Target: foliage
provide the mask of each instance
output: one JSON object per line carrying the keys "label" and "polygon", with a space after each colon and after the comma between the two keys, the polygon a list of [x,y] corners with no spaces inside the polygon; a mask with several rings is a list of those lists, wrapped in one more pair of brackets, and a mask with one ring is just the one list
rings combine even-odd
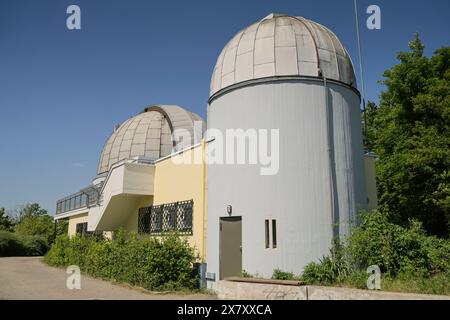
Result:
{"label": "foliage", "polygon": [[150,290],[170,290],[193,289],[197,286],[198,280],[194,268],[197,257],[194,251],[187,242],[174,234],[166,236],[160,239],[119,231],[113,240],[99,240],[93,237],[74,237],[70,239],[66,236],[58,236],[52,247],[45,257],[45,261],[50,265],[59,266],[78,265],[82,271],[90,275],[143,287]]}
{"label": "foliage", "polygon": [[0,231],[0,256],[4,257],[7,256],[37,256],[42,255],[48,250],[48,246],[47,242],[45,238],[41,236],[34,236],[18,235],[14,233],[5,231]]}
{"label": "foliage", "polygon": [[352,267],[344,246],[336,242],[333,245],[330,250],[330,254],[322,258],[319,263],[311,263],[306,266],[303,272],[301,279],[303,281],[310,284],[325,284],[329,285],[335,283],[339,283],[346,279],[352,271]]}
{"label": "foliage", "polygon": [[427,233],[448,238],[450,234],[450,83],[450,47],[443,47],[437,50],[431,58],[424,56],[424,46],[417,35],[410,43],[410,51],[398,53],[399,64],[384,72],[382,83],[386,86],[386,91],[382,92],[379,108],[373,103],[369,103],[366,111],[367,123],[366,148],[376,153],[379,157],[376,167],[380,210],[389,214],[389,219],[398,224],[406,226],[411,218],[421,221]]}
{"label": "foliage", "polygon": [[12,231],[14,225],[14,221],[7,215],[4,208],[0,208],[0,231]]}
{"label": "foliage", "polygon": [[[66,235],[68,232],[68,221],[63,220],[59,220],[57,221],[56,222],[56,232],[54,235],[54,237],[56,237],[60,235]],[[54,240],[56,239],[52,239],[52,243]]]}
{"label": "foliage", "polygon": [[39,204],[35,203],[28,203],[28,204],[21,206],[20,207],[16,209],[16,219],[19,224],[25,217],[32,216],[39,216],[48,215],[48,211],[42,208],[41,208]]}
{"label": "foliage", "polygon": [[286,272],[279,269],[275,269],[273,272],[272,279],[281,280],[297,280],[300,278],[297,276],[293,274],[295,273],[290,272]]}
{"label": "foliage", "polygon": [[437,49],[431,58],[424,56],[424,46],[417,34],[409,46],[411,51],[398,53],[399,63],[383,73],[386,90],[382,92],[379,107],[369,101],[365,116],[367,128],[365,139],[365,148],[375,152],[379,158],[376,165],[379,202],[379,212],[362,215],[360,224],[340,250],[334,246],[330,255],[323,257],[319,263],[310,263],[304,270],[302,278],[306,283],[345,285],[364,288],[366,279],[365,268],[371,265],[378,265],[383,273],[382,282],[387,290],[393,290],[448,294],[450,290],[450,241],[426,235],[433,235],[443,238],[450,237],[450,50],[450,46]]}
{"label": "foliage", "polygon": [[418,292],[428,294],[439,294],[450,295],[450,273],[443,273],[427,278],[422,277],[413,275],[401,275],[397,277],[392,277],[384,275],[381,280],[382,289],[387,291],[408,292]]}
{"label": "foliage", "polygon": [[22,235],[28,235],[30,236],[39,235],[44,237],[48,243],[51,243],[54,235],[54,226],[52,217],[48,215],[26,215],[28,216],[23,216],[19,223],[15,227],[15,233]]}
{"label": "foliage", "polygon": [[385,214],[378,212],[373,212],[372,214],[361,214],[361,224],[354,231],[349,240],[348,250],[353,263],[363,266],[378,265],[382,272],[395,276],[401,273],[408,274],[414,274],[427,277],[436,274],[442,273],[450,270],[450,241],[443,239],[439,239],[431,236],[427,236],[423,230],[420,222],[411,220],[409,227],[406,228],[389,222]]}
{"label": "foliage", "polygon": [[304,269],[301,280],[308,284],[335,285],[341,285],[361,288],[365,288],[367,279],[366,268],[372,265],[378,265],[382,272],[382,289],[428,293],[435,293],[448,294],[450,290],[450,241],[426,235],[420,222],[411,220],[408,227],[404,227],[391,223],[385,214],[376,211],[371,213],[361,213],[361,224],[356,227],[345,244],[334,244],[329,255],[322,258],[319,263],[310,263]]}
{"label": "foliage", "polygon": [[[32,204],[28,204],[22,207],[17,210],[17,223],[15,226],[14,231],[20,235],[39,236],[37,235],[44,237],[49,244],[54,241],[55,229],[53,218],[49,215],[45,209],[40,208],[39,204],[34,203]],[[56,235],[66,234],[68,225],[67,222],[59,221],[56,225]]]}
{"label": "foliage", "polygon": [[243,269],[241,272],[241,275],[239,275],[243,278],[254,278],[254,276],[246,271],[246,270]]}
{"label": "foliage", "polygon": [[[52,217],[48,215],[46,210],[41,208],[37,203],[28,204],[17,209],[15,219],[8,217],[5,213],[4,208],[0,208],[0,256],[32,256],[45,254],[54,238],[54,226]],[[58,226],[57,231],[59,234],[67,232],[67,223],[63,223]]]}

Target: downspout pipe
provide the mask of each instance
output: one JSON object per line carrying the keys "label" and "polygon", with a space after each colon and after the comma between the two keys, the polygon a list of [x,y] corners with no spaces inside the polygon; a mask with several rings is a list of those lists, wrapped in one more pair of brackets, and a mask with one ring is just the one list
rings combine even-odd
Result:
{"label": "downspout pipe", "polygon": [[335,182],[333,177],[334,161],[334,157],[333,155],[334,151],[332,147],[332,133],[330,127],[330,122],[333,119],[330,119],[329,104],[329,100],[328,93],[329,95],[329,90],[326,77],[323,77],[324,95],[325,108],[326,134],[326,144],[328,159],[328,168],[330,196],[330,208],[332,227],[333,241],[339,241],[339,229],[338,222],[336,218],[336,214],[335,201],[336,197],[335,192]]}

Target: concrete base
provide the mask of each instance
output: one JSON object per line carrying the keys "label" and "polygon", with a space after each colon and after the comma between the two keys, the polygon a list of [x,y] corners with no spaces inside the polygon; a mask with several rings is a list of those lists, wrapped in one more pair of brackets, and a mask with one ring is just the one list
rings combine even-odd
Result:
{"label": "concrete base", "polygon": [[311,286],[307,286],[308,300],[450,300],[450,296],[434,295],[408,293],[388,292],[384,291],[368,290],[345,288],[331,287]]}
{"label": "concrete base", "polygon": [[255,300],[307,300],[306,286],[298,286],[274,284],[253,283],[247,282],[240,282],[221,280],[218,286],[218,295],[219,299],[232,299]]}
{"label": "concrete base", "polygon": [[233,281],[221,280],[218,284],[218,295],[219,299],[266,300],[450,300],[450,296],[389,292],[364,290],[347,288],[312,286],[302,285],[304,286],[298,286],[278,284],[272,284],[251,282]]}

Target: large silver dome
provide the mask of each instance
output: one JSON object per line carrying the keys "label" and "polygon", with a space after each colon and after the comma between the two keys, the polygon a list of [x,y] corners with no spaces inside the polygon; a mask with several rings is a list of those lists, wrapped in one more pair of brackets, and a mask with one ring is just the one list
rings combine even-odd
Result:
{"label": "large silver dome", "polygon": [[224,48],[218,58],[212,77],[210,91],[211,96],[222,89],[241,82],[268,77],[285,76],[321,76],[342,82],[356,88],[356,84],[353,66],[348,52],[333,32],[319,24],[301,17],[296,17],[279,14],[271,14],[266,17],[237,33]]}
{"label": "large silver dome", "polygon": [[[98,174],[107,172],[114,163],[124,159],[127,159],[138,156],[143,156],[152,159],[157,159],[168,155],[175,150],[179,150],[194,144],[195,140],[199,142],[205,129],[205,125],[201,117],[178,106],[174,105],[155,105],[145,109],[143,112],[127,120],[116,129],[109,138],[106,143],[101,154],[98,169]],[[182,129],[188,131],[191,138],[180,141],[173,141],[172,134],[176,129]],[[195,125],[195,120],[201,125]]]}

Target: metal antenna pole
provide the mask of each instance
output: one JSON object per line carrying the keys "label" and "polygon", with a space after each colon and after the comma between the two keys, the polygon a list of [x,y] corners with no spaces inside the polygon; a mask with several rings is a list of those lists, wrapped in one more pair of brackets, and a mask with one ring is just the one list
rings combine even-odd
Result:
{"label": "metal antenna pole", "polygon": [[357,42],[358,47],[359,63],[359,67],[361,84],[361,88],[362,104],[364,116],[364,131],[366,138],[367,136],[367,123],[366,110],[365,91],[364,74],[363,63],[361,46],[360,33],[359,26],[358,5],[358,0],[354,0],[355,18],[356,22]]}

